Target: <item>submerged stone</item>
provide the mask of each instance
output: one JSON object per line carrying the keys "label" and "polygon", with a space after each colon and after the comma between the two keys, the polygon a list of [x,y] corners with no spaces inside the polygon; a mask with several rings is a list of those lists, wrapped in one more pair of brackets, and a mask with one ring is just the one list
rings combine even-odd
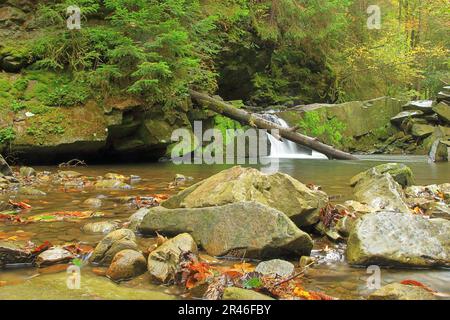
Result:
{"label": "submerged stone", "polygon": [[93,233],[91,234],[99,233],[106,234],[118,229],[120,224],[114,221],[99,221],[101,222],[86,223],[82,228],[83,232],[88,233]]}
{"label": "submerged stone", "polygon": [[406,285],[399,283],[393,283],[382,287],[373,293],[369,295],[368,299],[371,300],[436,300],[435,296],[424,288],[418,286]]}

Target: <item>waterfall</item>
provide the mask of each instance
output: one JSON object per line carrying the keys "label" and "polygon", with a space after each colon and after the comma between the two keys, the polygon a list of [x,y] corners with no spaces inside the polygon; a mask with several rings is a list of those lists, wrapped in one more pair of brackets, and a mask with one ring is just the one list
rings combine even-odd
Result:
{"label": "waterfall", "polygon": [[[277,158],[305,159],[329,159],[321,153],[315,151],[303,146],[301,146],[289,140],[285,139],[279,140],[275,137],[269,133],[268,134],[269,141],[271,145],[270,150],[270,157]],[[284,128],[289,128],[289,125],[282,119],[273,114],[273,111],[268,111],[270,112],[260,115],[265,119],[278,125]]]}

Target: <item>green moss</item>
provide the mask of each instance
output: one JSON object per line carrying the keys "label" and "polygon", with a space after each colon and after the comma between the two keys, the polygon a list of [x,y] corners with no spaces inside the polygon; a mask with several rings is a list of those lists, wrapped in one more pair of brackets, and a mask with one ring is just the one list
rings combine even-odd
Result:
{"label": "green moss", "polygon": [[8,80],[6,79],[0,78],[0,93],[2,92],[6,92],[10,90],[11,86]]}
{"label": "green moss", "polygon": [[346,129],[346,125],[334,117],[328,119],[325,112],[319,110],[317,111],[312,111],[304,113],[303,118],[299,121],[298,126],[302,129],[304,134],[311,135],[323,139],[325,142],[330,143],[335,146],[340,146],[343,142],[344,137],[343,133]]}
{"label": "green moss", "polygon": [[6,128],[0,129],[0,143],[10,142],[11,141],[15,139],[15,132],[13,128],[12,127],[8,127]]}

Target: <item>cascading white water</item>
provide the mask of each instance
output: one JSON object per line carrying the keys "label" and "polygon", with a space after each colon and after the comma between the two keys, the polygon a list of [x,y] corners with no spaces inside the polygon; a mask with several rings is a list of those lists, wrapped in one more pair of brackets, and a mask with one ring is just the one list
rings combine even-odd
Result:
{"label": "cascading white water", "polygon": [[[289,140],[285,139],[279,140],[275,137],[272,134],[268,133],[268,137],[271,145],[270,152],[270,157],[275,158],[307,159],[329,159],[323,154],[315,151],[305,147],[297,145],[297,144]],[[289,128],[288,124],[282,119],[278,117],[272,113],[264,113],[262,117],[284,128]]]}

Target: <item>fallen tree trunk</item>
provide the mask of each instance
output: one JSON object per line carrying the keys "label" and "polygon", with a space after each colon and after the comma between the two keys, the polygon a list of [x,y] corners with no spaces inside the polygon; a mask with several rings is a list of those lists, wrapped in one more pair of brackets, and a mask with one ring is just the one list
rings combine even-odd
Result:
{"label": "fallen tree trunk", "polygon": [[272,122],[266,120],[260,116],[235,107],[223,101],[214,98],[208,95],[192,90],[190,90],[191,97],[207,107],[208,109],[242,123],[247,124],[260,129],[278,129],[281,137],[307,147],[323,154],[332,159],[349,160],[357,160],[358,158],[350,154],[323,143],[314,138],[298,133],[292,128],[284,128]]}

